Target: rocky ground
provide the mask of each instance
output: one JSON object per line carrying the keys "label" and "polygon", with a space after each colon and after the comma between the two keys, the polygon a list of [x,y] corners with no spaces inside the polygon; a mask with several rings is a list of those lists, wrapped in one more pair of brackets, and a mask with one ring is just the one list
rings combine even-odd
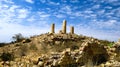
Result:
{"label": "rocky ground", "polygon": [[95,38],[91,37],[81,36],[83,35],[69,34],[53,34],[45,33],[47,34],[43,34],[36,36],[30,37],[32,38],[22,40],[21,42],[17,42],[13,43],[0,47],[0,56],[4,53],[9,53],[13,55],[15,57],[11,60],[2,61],[4,60],[2,59],[0,59],[0,67],[120,67],[120,41],[113,43],[115,42],[111,42],[104,40],[99,40]]}

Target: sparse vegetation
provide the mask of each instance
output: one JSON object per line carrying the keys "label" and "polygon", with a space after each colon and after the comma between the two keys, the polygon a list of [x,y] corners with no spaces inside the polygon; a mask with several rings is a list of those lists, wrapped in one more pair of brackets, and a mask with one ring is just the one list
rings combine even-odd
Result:
{"label": "sparse vegetation", "polygon": [[112,47],[114,43],[112,42],[107,45],[110,47]]}
{"label": "sparse vegetation", "polygon": [[[37,62],[36,65],[39,64],[38,58],[42,58],[43,59],[39,61],[45,63],[44,65],[50,65],[53,62],[55,62],[51,60],[53,59],[59,61],[64,61],[59,59],[63,58],[65,56],[64,53],[66,51],[68,51],[69,56],[66,56],[66,58],[70,58],[70,57],[76,61],[75,63],[67,64],[64,65],[66,66],[70,66],[72,65],[76,67],[85,66],[89,66],[87,67],[93,66],[91,67],[96,66],[104,63],[104,64],[108,61],[109,57],[107,54],[109,55],[107,51],[110,51],[111,47],[113,46],[114,42],[110,42],[106,40],[102,40],[96,39],[92,37],[82,36],[77,36],[76,34],[72,35],[66,34],[68,35],[62,34],[64,35],[48,34],[44,34],[37,36],[29,38],[26,38],[21,35],[22,34],[18,34],[13,37],[13,39],[16,41],[12,43],[8,43],[8,45],[2,46],[0,50],[0,62],[3,61],[9,61],[14,60],[15,57],[15,63],[17,58],[17,61],[21,62],[21,59],[23,59],[26,61],[31,61],[28,63],[32,63]],[[65,59],[65,62],[67,62],[67,60],[71,62],[73,62],[69,60],[71,59]],[[60,66],[60,64],[59,64],[55,66]],[[0,44],[4,44],[5,43],[0,43]],[[108,46],[110,47],[108,50]],[[42,61],[46,60],[45,61],[45,62]],[[112,51],[114,52],[113,49]],[[19,57],[20,59],[18,59]],[[5,53],[2,53],[3,52]],[[47,63],[48,61],[48,64]]]}
{"label": "sparse vegetation", "polygon": [[2,60],[3,61],[10,61],[14,60],[14,55],[11,53],[2,53],[0,57]]}
{"label": "sparse vegetation", "polygon": [[2,47],[8,44],[4,43],[0,43],[0,47]]}
{"label": "sparse vegetation", "polygon": [[31,40],[27,38],[25,41],[25,42],[22,43],[27,43],[31,42]]}
{"label": "sparse vegetation", "polygon": [[20,42],[24,40],[26,38],[24,37],[23,36],[21,33],[17,33],[19,34],[16,34],[12,37],[15,42]]}
{"label": "sparse vegetation", "polygon": [[75,45],[74,45],[70,47],[71,50],[75,50],[80,48],[79,47]]}

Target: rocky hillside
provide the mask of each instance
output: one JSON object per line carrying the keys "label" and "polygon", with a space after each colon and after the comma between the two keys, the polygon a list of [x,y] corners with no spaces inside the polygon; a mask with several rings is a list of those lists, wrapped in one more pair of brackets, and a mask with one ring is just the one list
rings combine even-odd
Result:
{"label": "rocky hillside", "polygon": [[84,36],[75,34],[53,34],[45,33],[47,34],[43,34],[31,37],[28,39],[23,39],[22,41],[16,42],[11,43],[0,47],[0,67],[4,67],[2,66],[9,67],[19,67],[17,66],[24,67],[120,67],[120,41],[116,42],[118,43],[111,42],[104,40],[99,40],[95,38],[91,37]]}

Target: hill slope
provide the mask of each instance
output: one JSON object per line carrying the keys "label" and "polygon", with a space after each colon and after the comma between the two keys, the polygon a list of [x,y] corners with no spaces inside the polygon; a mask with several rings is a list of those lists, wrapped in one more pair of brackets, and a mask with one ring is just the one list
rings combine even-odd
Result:
{"label": "hill slope", "polygon": [[[68,67],[70,66],[74,67],[81,66],[99,66],[103,65],[105,66],[110,65],[110,64],[115,66],[116,63],[120,63],[118,62],[119,54],[119,45],[116,47],[111,46],[115,43],[104,40],[99,40],[95,38],[91,37],[84,36],[75,34],[53,34],[45,33],[47,34],[43,34],[31,37],[29,39],[25,39],[20,42],[17,42],[6,45],[2,47],[0,47],[0,54],[2,57],[3,53],[9,53],[13,55],[14,56],[14,60],[10,61],[11,62],[6,62],[5,65],[8,64],[8,66],[13,66],[14,65],[18,66],[23,65],[23,67],[24,67],[27,65],[28,65],[35,66],[33,65],[40,66],[59,66],[57,67],[62,66]],[[0,61],[1,66],[3,63],[2,58]],[[116,61],[114,64],[113,61]],[[116,57],[117,59],[117,60],[115,59]],[[118,42],[117,44],[119,44]],[[17,64],[18,63],[20,64]]]}

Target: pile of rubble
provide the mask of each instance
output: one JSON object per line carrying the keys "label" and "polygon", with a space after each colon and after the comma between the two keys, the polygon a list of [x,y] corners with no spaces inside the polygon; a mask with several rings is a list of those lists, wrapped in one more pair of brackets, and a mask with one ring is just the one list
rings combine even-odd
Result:
{"label": "pile of rubble", "polygon": [[[120,65],[120,59],[117,58],[120,58],[120,49],[119,49],[115,47],[114,46],[110,48],[111,47],[102,45],[98,42],[97,41],[95,42],[88,41],[88,42],[83,43],[79,49],[77,50],[71,51],[69,47],[67,50],[66,50],[60,53],[53,53],[49,56],[40,57],[38,61],[38,65],[41,66],[59,67],[71,67],[69,66],[76,67],[82,66],[85,67],[94,67],[92,66],[97,67],[119,67]],[[115,59],[116,58],[118,59]]]}

